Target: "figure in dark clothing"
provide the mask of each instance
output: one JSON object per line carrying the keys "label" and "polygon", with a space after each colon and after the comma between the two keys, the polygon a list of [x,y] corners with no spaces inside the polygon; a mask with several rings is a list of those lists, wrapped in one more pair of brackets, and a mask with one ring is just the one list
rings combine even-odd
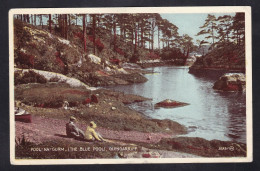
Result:
{"label": "figure in dark clothing", "polygon": [[71,115],[69,123],[66,124],[66,133],[68,137],[79,139],[84,140],[85,138],[84,132],[77,127],[74,122],[76,122],[76,118],[72,116]]}

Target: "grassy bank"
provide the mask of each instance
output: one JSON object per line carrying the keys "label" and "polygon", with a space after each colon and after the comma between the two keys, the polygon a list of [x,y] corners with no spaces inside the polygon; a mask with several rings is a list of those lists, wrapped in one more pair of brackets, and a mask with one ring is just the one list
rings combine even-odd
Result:
{"label": "grassy bank", "polygon": [[[144,132],[161,132],[182,134],[186,133],[186,128],[176,122],[168,120],[149,119],[142,114],[129,108],[126,104],[145,101],[150,99],[135,95],[123,94],[125,93],[101,89],[90,92],[89,90],[78,88],[70,88],[68,85],[60,83],[52,83],[50,84],[26,84],[20,85],[15,88],[15,99],[21,103],[26,105],[24,108],[30,113],[34,115],[39,115],[56,118],[69,118],[70,115],[73,115],[83,122],[87,123],[92,120],[96,121],[101,127],[118,130],[132,130]],[[98,103],[92,103],[89,105],[85,105],[84,101],[94,94],[98,97]],[[69,106],[73,110],[66,110],[61,108],[64,102],[65,101],[69,102]]]}

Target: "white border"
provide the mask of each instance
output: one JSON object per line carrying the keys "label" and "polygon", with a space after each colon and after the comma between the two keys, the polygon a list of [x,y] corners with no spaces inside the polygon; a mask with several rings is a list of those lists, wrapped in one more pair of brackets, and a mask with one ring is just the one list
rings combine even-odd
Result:
{"label": "white border", "polygon": [[[11,164],[18,165],[38,165],[61,164],[122,164],[145,163],[216,163],[239,162],[252,162],[253,158],[253,145],[252,128],[253,130],[252,121],[252,45],[251,22],[251,7],[247,6],[236,7],[232,6],[221,6],[217,7],[148,7],[135,8],[130,7],[112,8],[45,8],[23,9],[11,9],[9,12],[9,81],[10,89],[9,91],[10,103],[10,158]],[[246,113],[246,123],[247,145],[247,157],[240,157],[231,158],[233,157],[209,158],[170,158],[148,159],[77,159],[15,159],[15,132],[14,109],[14,60],[13,37],[13,14],[57,14],[102,13],[234,13],[236,12],[245,12],[246,28],[245,26],[246,49]]]}

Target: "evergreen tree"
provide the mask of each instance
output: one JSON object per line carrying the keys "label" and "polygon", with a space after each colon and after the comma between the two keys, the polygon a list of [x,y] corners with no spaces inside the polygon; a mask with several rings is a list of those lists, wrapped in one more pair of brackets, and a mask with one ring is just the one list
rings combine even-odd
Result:
{"label": "evergreen tree", "polygon": [[205,21],[204,25],[199,28],[203,29],[198,33],[197,32],[197,36],[202,35],[208,35],[204,38],[208,39],[212,39],[211,45],[212,44],[214,46],[216,40],[214,40],[218,37],[216,36],[217,26],[217,20],[215,16],[210,14],[208,14],[207,19]]}

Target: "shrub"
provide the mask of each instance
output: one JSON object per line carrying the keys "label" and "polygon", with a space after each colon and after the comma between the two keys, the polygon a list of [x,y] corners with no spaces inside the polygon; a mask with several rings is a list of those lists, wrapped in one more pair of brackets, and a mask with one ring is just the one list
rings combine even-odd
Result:
{"label": "shrub", "polygon": [[27,54],[21,51],[16,51],[17,59],[16,57],[15,63],[17,63],[29,66],[29,67],[33,67],[34,65],[34,61],[35,57],[32,55]]}
{"label": "shrub", "polygon": [[185,55],[179,50],[181,49],[173,49],[173,48],[169,50],[165,49],[163,49],[161,54],[160,55],[164,61],[165,60],[180,59],[186,58],[185,57]]}
{"label": "shrub", "polygon": [[61,94],[60,96],[54,95],[49,96],[47,99],[45,99],[44,107],[57,108],[62,107],[62,106],[64,102],[64,98]]}
{"label": "shrub", "polygon": [[30,42],[30,35],[24,28],[23,30],[24,24],[22,21],[15,19],[14,22],[14,41],[15,45],[19,51],[21,49],[19,48],[26,46],[26,42]]}
{"label": "shrub", "polygon": [[104,44],[100,41],[99,37],[95,42],[95,44],[97,48],[100,52],[104,49]]}
{"label": "shrub", "polygon": [[146,58],[153,59],[160,59],[160,56],[157,54],[153,52],[151,52],[147,54],[146,57]]}
{"label": "shrub", "polygon": [[121,55],[125,55],[125,54],[122,50],[121,48],[116,48],[115,51]]}

